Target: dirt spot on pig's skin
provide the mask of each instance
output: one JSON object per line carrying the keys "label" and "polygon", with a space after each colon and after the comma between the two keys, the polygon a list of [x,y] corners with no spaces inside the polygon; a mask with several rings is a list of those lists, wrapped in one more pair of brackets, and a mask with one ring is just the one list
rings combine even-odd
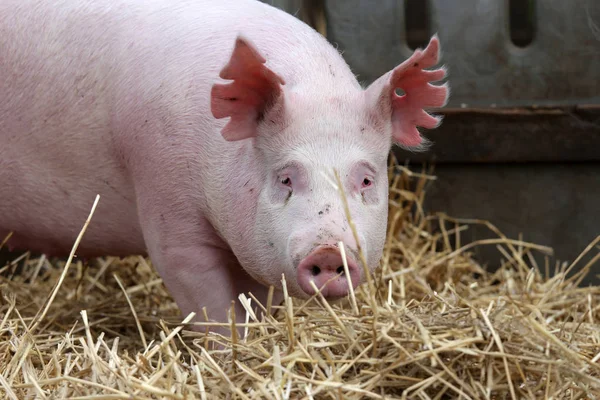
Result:
{"label": "dirt spot on pig's skin", "polygon": [[299,254],[298,256],[295,256],[292,261],[293,263],[294,269],[297,269],[298,266],[302,260],[302,258]]}

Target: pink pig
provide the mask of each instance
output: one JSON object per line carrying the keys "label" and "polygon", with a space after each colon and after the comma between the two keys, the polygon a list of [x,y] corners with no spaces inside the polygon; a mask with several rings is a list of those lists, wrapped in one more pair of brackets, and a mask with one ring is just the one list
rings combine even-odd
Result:
{"label": "pink pig", "polygon": [[[387,159],[392,143],[417,150],[424,142],[416,127],[435,128],[440,122],[424,109],[446,105],[448,86],[429,84],[445,78],[445,69],[425,70],[438,63],[439,42],[434,36],[428,46],[363,89],[337,50],[311,28],[289,14],[255,0],[143,0],[77,1],[5,0],[0,3],[0,217],[0,241],[11,231],[10,247],[61,255],[69,253],[97,193],[102,197],[79,249],[79,256],[148,254],[184,314],[206,307],[211,318],[224,323],[232,300],[249,291],[264,301],[270,284],[280,293],[284,274],[290,295],[305,298],[313,293],[312,280],[330,300],[340,298],[349,291],[337,242],[345,243],[352,285],[356,287],[365,279],[338,190],[325,177],[338,169],[369,269],[374,269],[380,261],[386,232],[388,190]],[[238,303],[237,318],[241,322],[245,313]],[[406,94],[397,96],[395,89],[402,88]]]}

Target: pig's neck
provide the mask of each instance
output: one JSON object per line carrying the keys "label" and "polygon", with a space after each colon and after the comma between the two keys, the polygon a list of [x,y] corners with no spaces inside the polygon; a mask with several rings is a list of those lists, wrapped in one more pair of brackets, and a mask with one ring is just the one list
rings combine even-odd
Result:
{"label": "pig's neck", "polygon": [[260,156],[250,140],[245,140],[238,142],[228,142],[222,145],[227,147],[218,153],[224,155],[218,158],[211,169],[215,171],[222,171],[205,182],[209,189],[207,193],[207,216],[217,231],[238,257],[246,253],[246,249],[255,239],[255,223],[258,198],[263,185],[262,168],[260,164]]}

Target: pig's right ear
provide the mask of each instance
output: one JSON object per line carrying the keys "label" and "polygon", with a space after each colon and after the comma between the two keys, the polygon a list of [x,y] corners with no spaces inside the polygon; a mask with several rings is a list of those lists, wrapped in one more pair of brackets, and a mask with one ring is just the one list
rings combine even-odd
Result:
{"label": "pig's right ear", "polygon": [[265,114],[283,94],[281,85],[285,84],[284,80],[264,65],[266,61],[249,41],[242,36],[238,36],[235,43],[235,47],[228,63],[219,74],[221,78],[234,81],[227,84],[214,84],[211,91],[211,112],[216,119],[231,117],[221,133],[227,141],[235,141],[257,136],[257,124],[263,119]]}

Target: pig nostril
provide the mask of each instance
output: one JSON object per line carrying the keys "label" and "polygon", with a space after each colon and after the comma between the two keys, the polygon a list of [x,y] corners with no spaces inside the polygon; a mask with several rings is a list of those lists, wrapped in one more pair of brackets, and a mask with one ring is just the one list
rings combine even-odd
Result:
{"label": "pig nostril", "polygon": [[319,275],[321,271],[319,267],[315,265],[312,268],[312,275],[315,276]]}
{"label": "pig nostril", "polygon": [[343,266],[339,266],[336,271],[338,275],[339,274],[344,275],[345,271],[344,272],[344,268]]}

